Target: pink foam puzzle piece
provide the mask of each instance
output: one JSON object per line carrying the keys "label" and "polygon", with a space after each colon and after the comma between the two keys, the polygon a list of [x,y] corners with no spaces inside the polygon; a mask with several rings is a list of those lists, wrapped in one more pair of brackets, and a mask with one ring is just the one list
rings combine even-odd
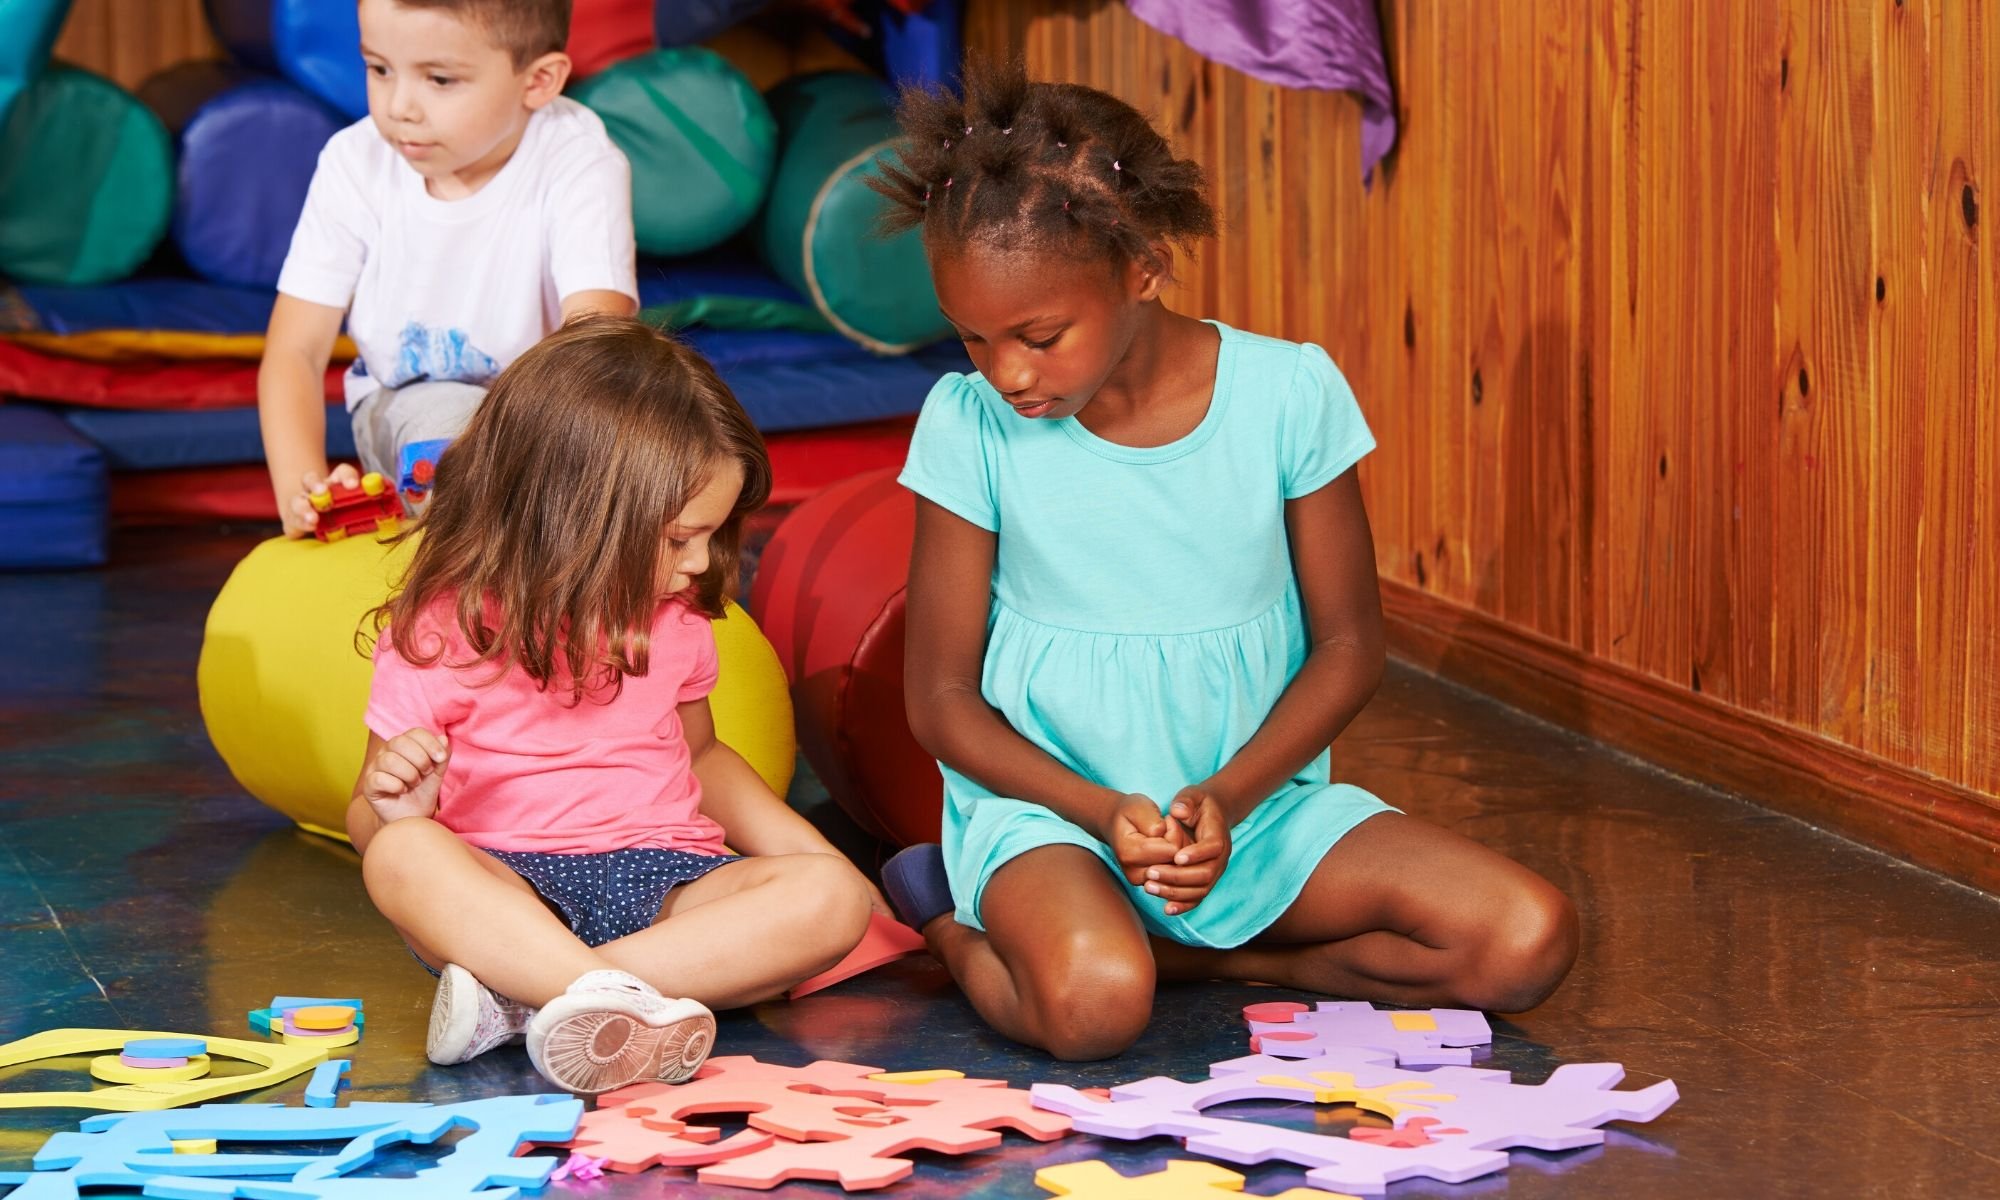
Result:
{"label": "pink foam puzzle piece", "polygon": [[[1395,1180],[1423,1177],[1456,1184],[1504,1169],[1509,1147],[1560,1150],[1602,1143],[1607,1120],[1651,1121],[1675,1102],[1678,1093],[1670,1079],[1633,1092],[1612,1090],[1624,1073],[1619,1064],[1575,1064],[1558,1068],[1543,1085],[1514,1085],[1507,1073],[1459,1066],[1415,1073],[1393,1067],[1388,1051],[1333,1047],[1320,1057],[1300,1062],[1261,1054],[1214,1065],[1210,1079],[1190,1082],[1160,1077],[1114,1088],[1108,1101],[1095,1100],[1064,1086],[1035,1085],[1035,1105],[1068,1114],[1079,1132],[1124,1139],[1167,1136],[1185,1139],[1187,1150],[1236,1163],[1288,1162],[1308,1167],[1307,1181],[1317,1187],[1377,1195]],[[1420,1115],[1441,1123],[1425,1127],[1423,1145],[1410,1136],[1387,1142],[1331,1136],[1205,1115],[1208,1108],[1234,1101],[1281,1099],[1353,1104],[1389,1117],[1400,1130]]]}
{"label": "pink foam puzzle piece", "polygon": [[[795,1178],[833,1181],[852,1191],[879,1188],[909,1176],[914,1164],[898,1155],[917,1149],[961,1155],[999,1145],[1005,1128],[1045,1141],[1070,1132],[1068,1118],[1035,1108],[1028,1093],[996,1080],[954,1079],[918,1084],[868,1078],[881,1073],[880,1067],[832,1062],[786,1067],[738,1056],[712,1059],[693,1080],[681,1085],[646,1084],[624,1089],[600,1099],[600,1111],[623,1110],[623,1120],[670,1133],[687,1118],[704,1113],[744,1113],[753,1130],[767,1137],[766,1145],[701,1166],[698,1177],[702,1183],[766,1189]],[[604,1154],[604,1141],[593,1146],[580,1136],[576,1147]],[[646,1144],[634,1133],[631,1145]]]}
{"label": "pink foam puzzle piece", "polygon": [[912,928],[879,913],[874,913],[861,941],[842,961],[826,971],[794,986],[786,993],[789,999],[798,999],[927,948],[922,935]]}
{"label": "pink foam puzzle piece", "polygon": [[720,1130],[652,1116],[648,1110],[635,1110],[621,1104],[606,1105],[600,1098],[600,1107],[582,1116],[575,1137],[563,1147],[596,1158],[610,1170],[632,1174],[655,1166],[698,1167],[763,1148],[774,1139],[771,1133],[747,1129],[722,1140]]}
{"label": "pink foam puzzle piece", "polygon": [[1461,1009],[1383,1010],[1365,1002],[1323,1002],[1312,1008],[1288,1001],[1247,1006],[1244,1010],[1251,1032],[1251,1052],[1296,1059],[1312,1058],[1335,1046],[1371,1048],[1394,1054],[1401,1067],[1470,1064],[1473,1048],[1492,1044],[1491,1027],[1482,1012]]}
{"label": "pink foam puzzle piece", "polygon": [[[1211,1163],[1186,1160],[1170,1160],[1162,1170],[1141,1176],[1123,1176],[1101,1160],[1085,1160],[1042,1169],[1035,1176],[1036,1185],[1053,1194],[1075,1200],[1219,1200],[1224,1195],[1243,1195],[1244,1176]],[[1351,1196],[1315,1189],[1293,1188],[1271,1196],[1267,1200],[1358,1200]]]}

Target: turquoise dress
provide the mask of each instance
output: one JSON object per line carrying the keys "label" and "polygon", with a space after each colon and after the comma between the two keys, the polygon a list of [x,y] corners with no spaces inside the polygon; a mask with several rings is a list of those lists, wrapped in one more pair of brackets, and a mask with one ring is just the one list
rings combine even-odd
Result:
{"label": "turquoise dress", "polygon": [[[981,376],[947,375],[926,398],[901,483],[997,537],[983,694],[1020,734],[1078,774],[1113,789],[1155,797],[1164,811],[1179,790],[1215,774],[1255,733],[1306,658],[1307,629],[1289,550],[1284,503],[1328,485],[1375,446],[1350,388],[1323,349],[1240,332],[1218,324],[1221,345],[1210,411],[1193,431],[1169,445],[1139,449],[1099,439],[1073,418],[1050,421],[1019,418]],[[1329,754],[1323,752],[1232,830],[1232,857],[1214,892],[1188,914],[1166,916],[1163,901],[1125,883],[1107,846],[1042,805],[1000,796],[944,765],[943,848],[959,921],[978,929],[984,886],[1001,864],[1036,847],[1067,843],[1093,851],[1113,870],[1149,931],[1190,945],[1229,948],[1255,937],[1288,909],[1328,850],[1359,822],[1390,807],[1362,789],[1329,781]]]}

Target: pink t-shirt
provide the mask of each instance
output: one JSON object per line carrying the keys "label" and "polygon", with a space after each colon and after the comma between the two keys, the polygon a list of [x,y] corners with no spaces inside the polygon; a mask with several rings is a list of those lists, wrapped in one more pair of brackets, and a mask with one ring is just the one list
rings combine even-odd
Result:
{"label": "pink t-shirt", "polygon": [[377,642],[373,683],[364,722],[385,741],[415,727],[447,735],[451,748],[436,819],[472,845],[490,849],[577,854],[646,847],[724,854],[722,827],[700,812],[701,786],[694,774],[677,705],[709,695],[718,677],[717,653],[710,620],[676,600],[663,604],[652,628],[648,674],[629,678],[614,699],[608,691],[572,704],[568,691],[542,692],[524,672],[513,668],[493,682],[491,666],[452,670],[446,663],[468,661],[472,655],[450,615],[419,618],[426,638],[448,629],[447,656],[429,667],[416,667],[397,654],[386,629]]}

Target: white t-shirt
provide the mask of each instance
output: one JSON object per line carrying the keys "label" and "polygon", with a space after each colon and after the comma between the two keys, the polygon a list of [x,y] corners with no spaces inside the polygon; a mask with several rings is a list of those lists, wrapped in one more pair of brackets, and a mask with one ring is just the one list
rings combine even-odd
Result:
{"label": "white t-shirt", "polygon": [[637,298],[630,167],[595,113],[574,100],[559,97],[532,115],[515,153],[477,193],[459,200],[443,201],[428,194],[423,179],[365,118],[334,135],[323,150],[278,283],[279,292],[310,302],[347,310],[347,330],[361,353],[344,380],[349,410],[380,387],[399,387],[423,379],[487,384],[509,363],[559,325],[562,298],[586,290],[611,290]]}

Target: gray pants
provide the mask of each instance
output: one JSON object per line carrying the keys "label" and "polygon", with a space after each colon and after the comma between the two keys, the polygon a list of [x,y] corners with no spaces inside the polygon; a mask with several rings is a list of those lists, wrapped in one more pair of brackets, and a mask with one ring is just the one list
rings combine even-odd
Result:
{"label": "gray pants", "polygon": [[396,389],[381,388],[364,399],[351,413],[353,435],[364,472],[380,472],[394,487],[400,468],[400,454],[403,446],[424,441],[458,437],[488,392],[485,387],[458,382],[421,381]]}

